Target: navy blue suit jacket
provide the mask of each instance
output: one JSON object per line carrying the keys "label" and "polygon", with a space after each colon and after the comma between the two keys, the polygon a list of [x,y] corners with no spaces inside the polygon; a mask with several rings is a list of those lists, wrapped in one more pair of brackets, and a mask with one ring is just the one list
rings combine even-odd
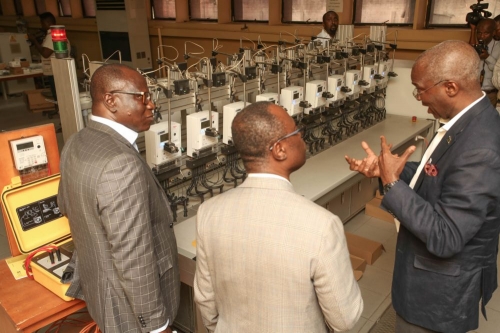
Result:
{"label": "navy blue suit jacket", "polygon": [[392,292],[393,305],[397,313],[409,322],[439,332],[464,332],[478,328],[479,302],[482,298],[482,309],[485,316],[484,305],[488,302],[497,286],[497,266],[496,262],[500,227],[500,116],[486,96],[461,117],[447,132],[431,156],[432,162],[437,168],[437,175],[431,176],[422,171],[413,190],[408,186],[420,163],[407,163],[398,183],[384,197],[382,205],[399,219],[401,226],[398,236]]}

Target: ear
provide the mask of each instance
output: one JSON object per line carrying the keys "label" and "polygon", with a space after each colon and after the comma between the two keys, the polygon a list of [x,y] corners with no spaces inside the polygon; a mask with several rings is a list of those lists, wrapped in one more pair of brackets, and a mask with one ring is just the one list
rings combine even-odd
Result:
{"label": "ear", "polygon": [[460,89],[456,82],[450,81],[449,82],[445,82],[444,85],[446,90],[446,94],[450,97],[453,97],[457,95]]}
{"label": "ear", "polygon": [[116,103],[116,99],[114,94],[106,93],[103,100],[103,103],[108,110],[113,113],[115,113],[117,110]]}
{"label": "ear", "polygon": [[274,148],[271,152],[271,153],[273,157],[276,161],[282,161],[286,160],[287,156],[286,149],[284,145],[282,145],[282,142],[279,142],[275,144]]}

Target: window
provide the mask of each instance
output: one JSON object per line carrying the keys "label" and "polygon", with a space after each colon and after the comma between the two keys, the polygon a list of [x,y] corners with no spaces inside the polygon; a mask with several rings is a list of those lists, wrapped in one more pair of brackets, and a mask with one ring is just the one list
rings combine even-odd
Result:
{"label": "window", "polygon": [[82,0],[82,4],[83,14],[84,17],[95,17],[96,15],[95,3],[94,0]]}
{"label": "window", "polygon": [[35,0],[35,8],[37,15],[39,15],[47,11],[46,9],[45,2],[44,0]]}
{"label": "window", "polygon": [[218,16],[217,4],[217,0],[189,0],[189,7],[190,19],[195,20],[217,20]]}
{"label": "window", "polygon": [[294,22],[304,22],[309,23],[318,22],[322,23],[322,18],[326,10],[326,0],[283,0],[283,22],[287,23]]}
{"label": "window", "polygon": [[70,0],[58,0],[59,11],[59,15],[62,17],[71,17],[71,11]]}
{"label": "window", "polygon": [[175,8],[175,0],[152,0],[152,18],[155,19],[173,19],[176,17]]}
{"label": "window", "polygon": [[356,0],[354,4],[355,9],[354,24],[379,24],[383,23],[392,24],[400,24],[409,25],[413,24],[415,4],[417,0]]}
{"label": "window", "polygon": [[[428,26],[445,25],[466,25],[466,14],[472,12],[470,6],[478,2],[474,0],[433,0],[430,5],[428,19]],[[487,1],[488,7],[486,10],[492,13],[491,19],[500,13],[500,0],[491,0]],[[485,6],[485,3],[481,4]]]}
{"label": "window", "polygon": [[262,21],[267,22],[269,19],[269,0],[232,0],[233,17],[233,21]]}

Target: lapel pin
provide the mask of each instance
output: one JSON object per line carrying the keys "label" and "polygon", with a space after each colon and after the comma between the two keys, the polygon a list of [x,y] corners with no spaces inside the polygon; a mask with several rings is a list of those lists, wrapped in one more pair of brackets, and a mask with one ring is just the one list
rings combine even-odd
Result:
{"label": "lapel pin", "polygon": [[448,136],[447,141],[448,144],[450,144],[452,140],[452,137],[450,136]]}

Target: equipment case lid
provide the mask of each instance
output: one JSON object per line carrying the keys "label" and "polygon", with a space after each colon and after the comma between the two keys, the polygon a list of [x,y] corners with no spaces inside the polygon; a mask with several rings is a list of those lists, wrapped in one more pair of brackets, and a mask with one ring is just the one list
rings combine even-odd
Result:
{"label": "equipment case lid", "polygon": [[42,179],[19,186],[10,185],[5,187],[2,192],[2,201],[12,230],[19,248],[22,253],[27,254],[42,246],[60,241],[66,238],[70,237],[70,229],[68,219],[61,214],[57,202],[57,197],[60,178],[60,174],[56,174]]}

